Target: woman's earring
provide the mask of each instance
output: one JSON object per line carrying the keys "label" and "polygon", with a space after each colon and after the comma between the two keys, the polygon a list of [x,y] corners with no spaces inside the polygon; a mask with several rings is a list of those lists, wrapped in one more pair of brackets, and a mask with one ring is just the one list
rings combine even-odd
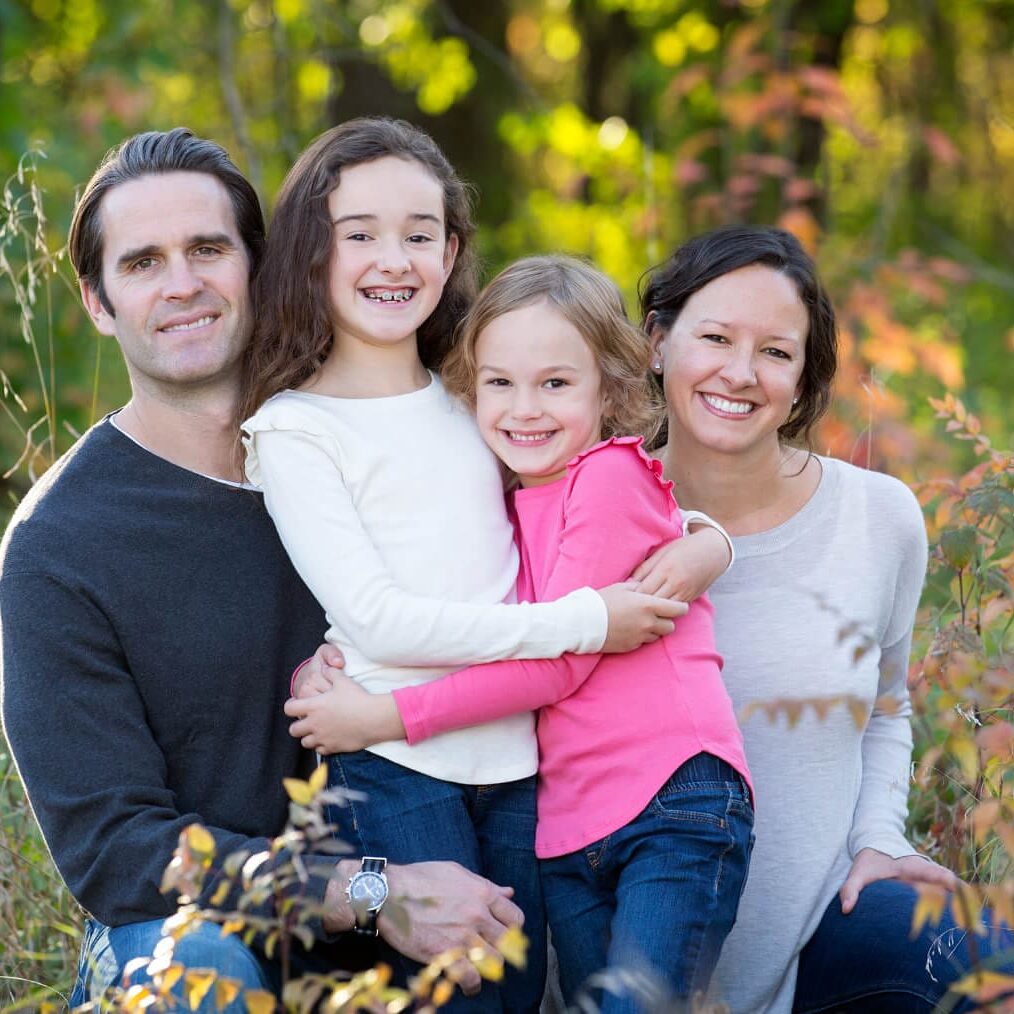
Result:
{"label": "woman's earring", "polygon": [[661,361],[656,360],[652,365],[653,370],[657,373],[661,372],[662,368],[662,364]]}
{"label": "woman's earring", "polygon": [[798,403],[800,399],[799,396],[795,396],[797,397],[794,397],[792,403],[794,407]]}

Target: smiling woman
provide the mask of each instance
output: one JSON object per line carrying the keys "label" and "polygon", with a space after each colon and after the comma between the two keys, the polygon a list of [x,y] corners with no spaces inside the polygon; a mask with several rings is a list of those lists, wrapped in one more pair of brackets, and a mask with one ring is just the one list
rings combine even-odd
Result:
{"label": "smiling woman", "polygon": [[[972,962],[964,932],[948,937],[947,958],[937,942],[954,924],[931,927],[910,938],[915,882],[954,887],[954,875],[917,854],[904,836],[911,750],[910,707],[905,683],[914,616],[926,568],[926,535],[919,506],[909,490],[892,478],[811,453],[792,441],[807,435],[826,407],[835,368],[835,316],[810,260],[794,237],[780,230],[734,227],[692,239],[651,274],[641,304],[668,402],[668,444],[659,452],[681,505],[706,511],[727,526],[735,545],[737,565],[711,587],[718,646],[725,660],[723,678],[743,724],[745,747],[757,791],[757,842],[738,918],[716,970],[716,989],[735,1012],[930,1012]],[[978,941],[979,957],[1012,942],[1008,936]]]}

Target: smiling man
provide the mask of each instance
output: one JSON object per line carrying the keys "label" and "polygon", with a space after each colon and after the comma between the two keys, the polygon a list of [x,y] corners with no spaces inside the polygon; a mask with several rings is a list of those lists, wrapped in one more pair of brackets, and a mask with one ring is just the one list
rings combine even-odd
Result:
{"label": "smiling man", "polygon": [[[202,901],[207,902],[222,879],[221,860],[237,850],[260,853],[282,829],[288,808],[281,779],[305,771],[311,758],[288,733],[286,673],[313,651],[325,626],[323,614],[288,562],[258,493],[243,484],[236,458],[235,414],[241,360],[252,329],[248,287],[264,246],[263,219],[254,190],[219,146],[181,129],[137,135],[109,154],[89,183],[75,212],[69,245],[84,303],[99,332],[117,338],[127,365],[133,394],[127,405],[92,428],[39,482],[19,508],[0,549],[0,607],[3,645],[2,700],[4,731],[57,868],[88,915],[75,1004],[120,981],[127,961],[150,953],[175,902],[158,890],[182,828],[199,821],[210,829],[219,852]],[[381,912],[375,926],[390,944],[418,961],[481,936],[492,941],[521,918],[506,891],[449,862],[386,868],[392,894],[429,901],[412,908],[409,928]],[[212,967],[249,988],[278,989],[278,967],[262,954],[210,926],[178,943],[176,957],[191,966]],[[300,889],[322,912],[310,926],[321,938],[352,929],[356,917],[344,894],[361,863],[318,856],[318,873]],[[324,942],[309,956],[332,968],[350,955],[348,937]],[[381,883],[376,860],[364,860],[364,871]],[[466,989],[479,985],[474,970],[465,973]]]}

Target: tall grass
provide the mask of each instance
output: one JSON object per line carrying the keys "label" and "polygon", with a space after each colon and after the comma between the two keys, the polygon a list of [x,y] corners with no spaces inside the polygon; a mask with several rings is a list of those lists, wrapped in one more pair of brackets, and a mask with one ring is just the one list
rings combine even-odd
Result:
{"label": "tall grass", "polygon": [[[17,349],[6,348],[0,364],[0,444],[7,460],[0,462],[7,495],[6,511],[0,507],[0,517],[6,518],[18,495],[50,465],[59,452],[62,432],[65,444],[74,431],[60,428],[54,322],[55,300],[74,290],[63,266],[64,251],[50,249],[38,171],[39,153],[26,154],[0,194],[0,312],[5,334],[16,336]],[[37,1010],[47,1002],[59,1004],[72,983],[81,928],[81,914],[55,870],[30,809],[5,740],[0,740],[0,1011]]]}

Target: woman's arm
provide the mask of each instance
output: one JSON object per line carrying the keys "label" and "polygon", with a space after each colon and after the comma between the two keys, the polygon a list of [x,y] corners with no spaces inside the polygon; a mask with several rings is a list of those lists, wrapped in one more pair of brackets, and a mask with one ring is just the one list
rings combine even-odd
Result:
{"label": "woman's arm", "polygon": [[959,881],[952,872],[916,853],[904,834],[908,800],[912,744],[911,707],[906,684],[915,614],[925,577],[927,554],[925,527],[919,506],[911,492],[900,487],[884,511],[894,511],[892,536],[899,563],[893,586],[893,609],[883,637],[879,667],[878,695],[862,738],[863,776],[848,843],[853,862],[848,876],[839,893],[844,914],[851,912],[864,886],[884,878],[932,884],[953,890]]}

